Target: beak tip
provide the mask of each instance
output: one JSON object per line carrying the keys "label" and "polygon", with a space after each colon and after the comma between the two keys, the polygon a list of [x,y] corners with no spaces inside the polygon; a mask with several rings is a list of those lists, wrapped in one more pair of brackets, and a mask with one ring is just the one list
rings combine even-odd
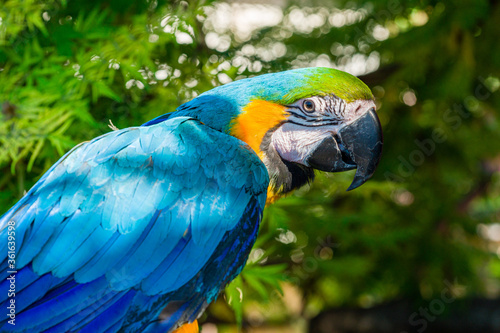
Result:
{"label": "beak tip", "polygon": [[348,192],[357,188],[361,186],[361,185],[366,181],[360,178],[355,178],[348,188],[347,188],[346,192]]}

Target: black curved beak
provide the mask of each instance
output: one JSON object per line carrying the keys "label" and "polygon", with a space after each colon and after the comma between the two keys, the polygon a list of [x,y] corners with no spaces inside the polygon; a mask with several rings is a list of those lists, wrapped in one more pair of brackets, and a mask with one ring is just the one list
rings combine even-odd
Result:
{"label": "black curved beak", "polygon": [[344,127],[338,134],[330,136],[323,140],[312,153],[307,161],[310,166],[321,171],[336,172],[357,169],[353,180],[347,191],[355,189],[371,178],[380,160],[383,142],[382,132],[380,122],[373,107],[365,114],[354,122]]}

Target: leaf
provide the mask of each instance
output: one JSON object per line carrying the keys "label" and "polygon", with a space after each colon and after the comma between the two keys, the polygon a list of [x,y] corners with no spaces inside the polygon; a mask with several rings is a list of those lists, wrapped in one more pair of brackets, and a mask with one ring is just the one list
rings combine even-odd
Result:
{"label": "leaf", "polygon": [[27,170],[30,172],[36,159],[44,145],[45,141],[45,139],[40,139],[38,143],[35,147],[34,151],[32,153],[27,166]]}
{"label": "leaf", "polygon": [[230,307],[234,311],[237,324],[241,330],[243,318],[243,285],[241,276],[237,276],[225,289],[225,293],[227,302]]}
{"label": "leaf", "polygon": [[263,266],[261,265],[255,264],[253,265],[247,265],[241,273],[245,282],[249,284],[251,288],[258,292],[265,300],[269,300],[268,296],[272,290],[278,290],[282,294],[280,283],[281,282],[286,280],[286,276],[285,271],[288,265],[284,264],[279,264]]}
{"label": "leaf", "polygon": [[112,99],[118,102],[122,102],[122,98],[117,94],[107,85],[103,82],[102,81],[98,81],[93,83],[93,94],[94,92],[93,98],[94,102],[96,102],[99,96],[104,96]]}

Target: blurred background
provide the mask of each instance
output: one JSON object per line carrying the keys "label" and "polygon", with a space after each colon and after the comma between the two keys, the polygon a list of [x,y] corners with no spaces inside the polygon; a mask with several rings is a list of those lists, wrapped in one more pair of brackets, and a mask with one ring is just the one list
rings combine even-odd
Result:
{"label": "blurred background", "polygon": [[380,0],[173,1],[1,0],[0,11],[0,214],[4,213],[73,145],[110,131],[109,120],[119,128],[139,125],[176,107],[210,88],[249,76],[307,66],[335,67],[358,76],[369,85],[375,96],[385,140],[382,161],[373,179],[355,191],[345,192],[354,173],[318,174],[314,184],[267,208],[258,239],[244,271],[201,319],[204,333],[253,332],[500,332],[500,27],[500,0],[418,1]]}

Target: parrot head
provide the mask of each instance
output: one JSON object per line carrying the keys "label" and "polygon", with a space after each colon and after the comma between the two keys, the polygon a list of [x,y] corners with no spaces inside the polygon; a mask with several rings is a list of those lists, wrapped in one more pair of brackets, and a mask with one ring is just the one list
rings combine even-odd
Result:
{"label": "parrot head", "polygon": [[357,169],[349,190],[359,187],[373,175],[380,159],[383,141],[380,123],[375,110],[375,105],[371,91],[361,80],[347,73],[334,69],[317,67],[299,69],[276,73],[267,74],[237,81],[212,89],[180,107],[180,111],[195,117],[207,125],[236,137],[245,142],[256,152],[268,169],[270,180],[268,195],[268,203],[311,181],[314,176],[314,169],[329,172],[336,172]]}

